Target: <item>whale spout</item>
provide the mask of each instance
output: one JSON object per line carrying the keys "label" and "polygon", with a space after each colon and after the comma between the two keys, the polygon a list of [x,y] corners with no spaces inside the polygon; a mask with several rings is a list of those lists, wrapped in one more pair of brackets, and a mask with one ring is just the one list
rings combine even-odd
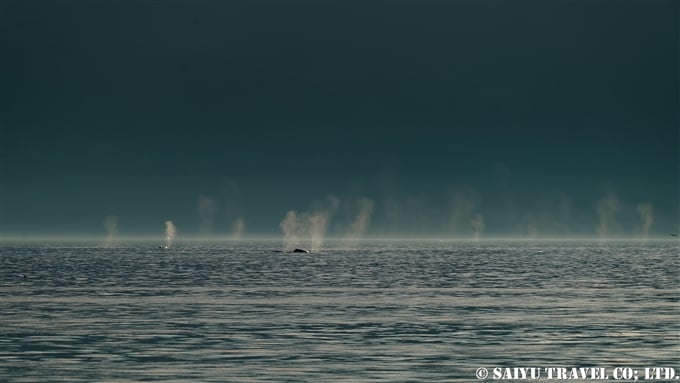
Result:
{"label": "whale spout", "polygon": [[310,253],[310,251],[305,249],[298,248],[294,248],[296,249],[288,251],[280,250],[274,250],[271,252],[278,253]]}

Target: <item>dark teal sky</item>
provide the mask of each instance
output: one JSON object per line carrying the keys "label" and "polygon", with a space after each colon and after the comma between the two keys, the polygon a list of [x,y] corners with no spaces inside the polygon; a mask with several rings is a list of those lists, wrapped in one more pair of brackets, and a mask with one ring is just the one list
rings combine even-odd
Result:
{"label": "dark teal sky", "polygon": [[279,234],[279,224],[288,210],[306,211],[331,194],[340,201],[328,231],[341,236],[354,220],[362,196],[374,202],[367,234],[473,236],[475,216],[483,216],[484,236],[596,236],[604,224],[608,236],[638,236],[645,230],[639,207],[652,205],[651,236],[678,231],[679,159],[679,2],[670,0],[424,1],[67,1],[4,0],[0,4],[0,118],[2,231],[6,235],[104,234],[104,217],[115,214],[120,235],[162,235],[164,220],[173,219],[181,235],[201,234],[227,235],[235,218],[243,218],[247,234]]}

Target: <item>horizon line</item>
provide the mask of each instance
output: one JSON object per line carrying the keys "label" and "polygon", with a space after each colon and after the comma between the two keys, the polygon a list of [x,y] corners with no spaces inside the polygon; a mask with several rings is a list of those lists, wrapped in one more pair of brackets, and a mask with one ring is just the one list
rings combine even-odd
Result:
{"label": "horizon line", "polygon": [[[469,237],[423,236],[367,236],[359,238],[352,238],[332,236],[323,238],[322,242],[361,242],[384,241],[417,241],[450,242],[483,242],[506,241],[635,241],[680,240],[680,237],[670,234],[663,236],[650,236],[646,237],[618,236],[601,237],[593,236],[571,236],[567,237],[555,236],[537,237],[515,236],[492,236],[479,238]],[[47,241],[72,241],[95,242],[114,244],[124,242],[142,241],[149,242],[156,241],[160,243],[166,242],[164,236],[118,236],[114,238],[109,238],[102,236],[86,236],[69,234],[67,235],[22,235],[4,236],[0,238],[0,242],[24,242]],[[175,238],[172,242],[231,242],[254,241],[284,241],[283,236],[270,236],[266,235],[234,237],[225,236],[221,237],[215,236],[208,237],[188,235]],[[309,237],[297,241],[303,244],[310,241]]]}

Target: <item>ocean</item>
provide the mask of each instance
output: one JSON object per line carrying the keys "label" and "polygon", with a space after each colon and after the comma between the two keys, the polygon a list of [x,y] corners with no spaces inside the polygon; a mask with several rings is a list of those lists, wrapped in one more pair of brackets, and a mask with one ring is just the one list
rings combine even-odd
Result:
{"label": "ocean", "polygon": [[[159,243],[137,242],[106,248],[90,244],[59,242],[0,243],[0,382],[461,382],[522,379],[516,369],[538,368],[541,380],[558,379],[548,372],[571,374],[574,368],[603,368],[609,380],[625,380],[627,368],[638,374],[661,371],[648,368],[667,367],[680,376],[680,254],[678,241],[501,241],[497,242],[385,241],[362,241],[350,248],[329,240],[319,253],[278,253],[280,241],[179,242],[167,250],[158,248]],[[562,374],[567,380],[593,380]],[[659,381],[678,379],[661,374]]]}

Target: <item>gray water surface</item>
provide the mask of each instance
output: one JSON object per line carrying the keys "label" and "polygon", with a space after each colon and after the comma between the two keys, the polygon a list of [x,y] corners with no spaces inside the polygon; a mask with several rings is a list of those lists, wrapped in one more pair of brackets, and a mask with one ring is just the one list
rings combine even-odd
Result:
{"label": "gray water surface", "polygon": [[183,243],[165,251],[150,243],[104,248],[66,244],[4,244],[0,250],[0,382],[185,381],[212,382],[400,382],[474,382],[477,367],[628,367],[669,366],[680,372],[680,258],[677,241],[636,242],[366,242],[351,249],[329,247],[317,254],[273,253],[279,244],[271,242],[227,242],[207,245]]}

